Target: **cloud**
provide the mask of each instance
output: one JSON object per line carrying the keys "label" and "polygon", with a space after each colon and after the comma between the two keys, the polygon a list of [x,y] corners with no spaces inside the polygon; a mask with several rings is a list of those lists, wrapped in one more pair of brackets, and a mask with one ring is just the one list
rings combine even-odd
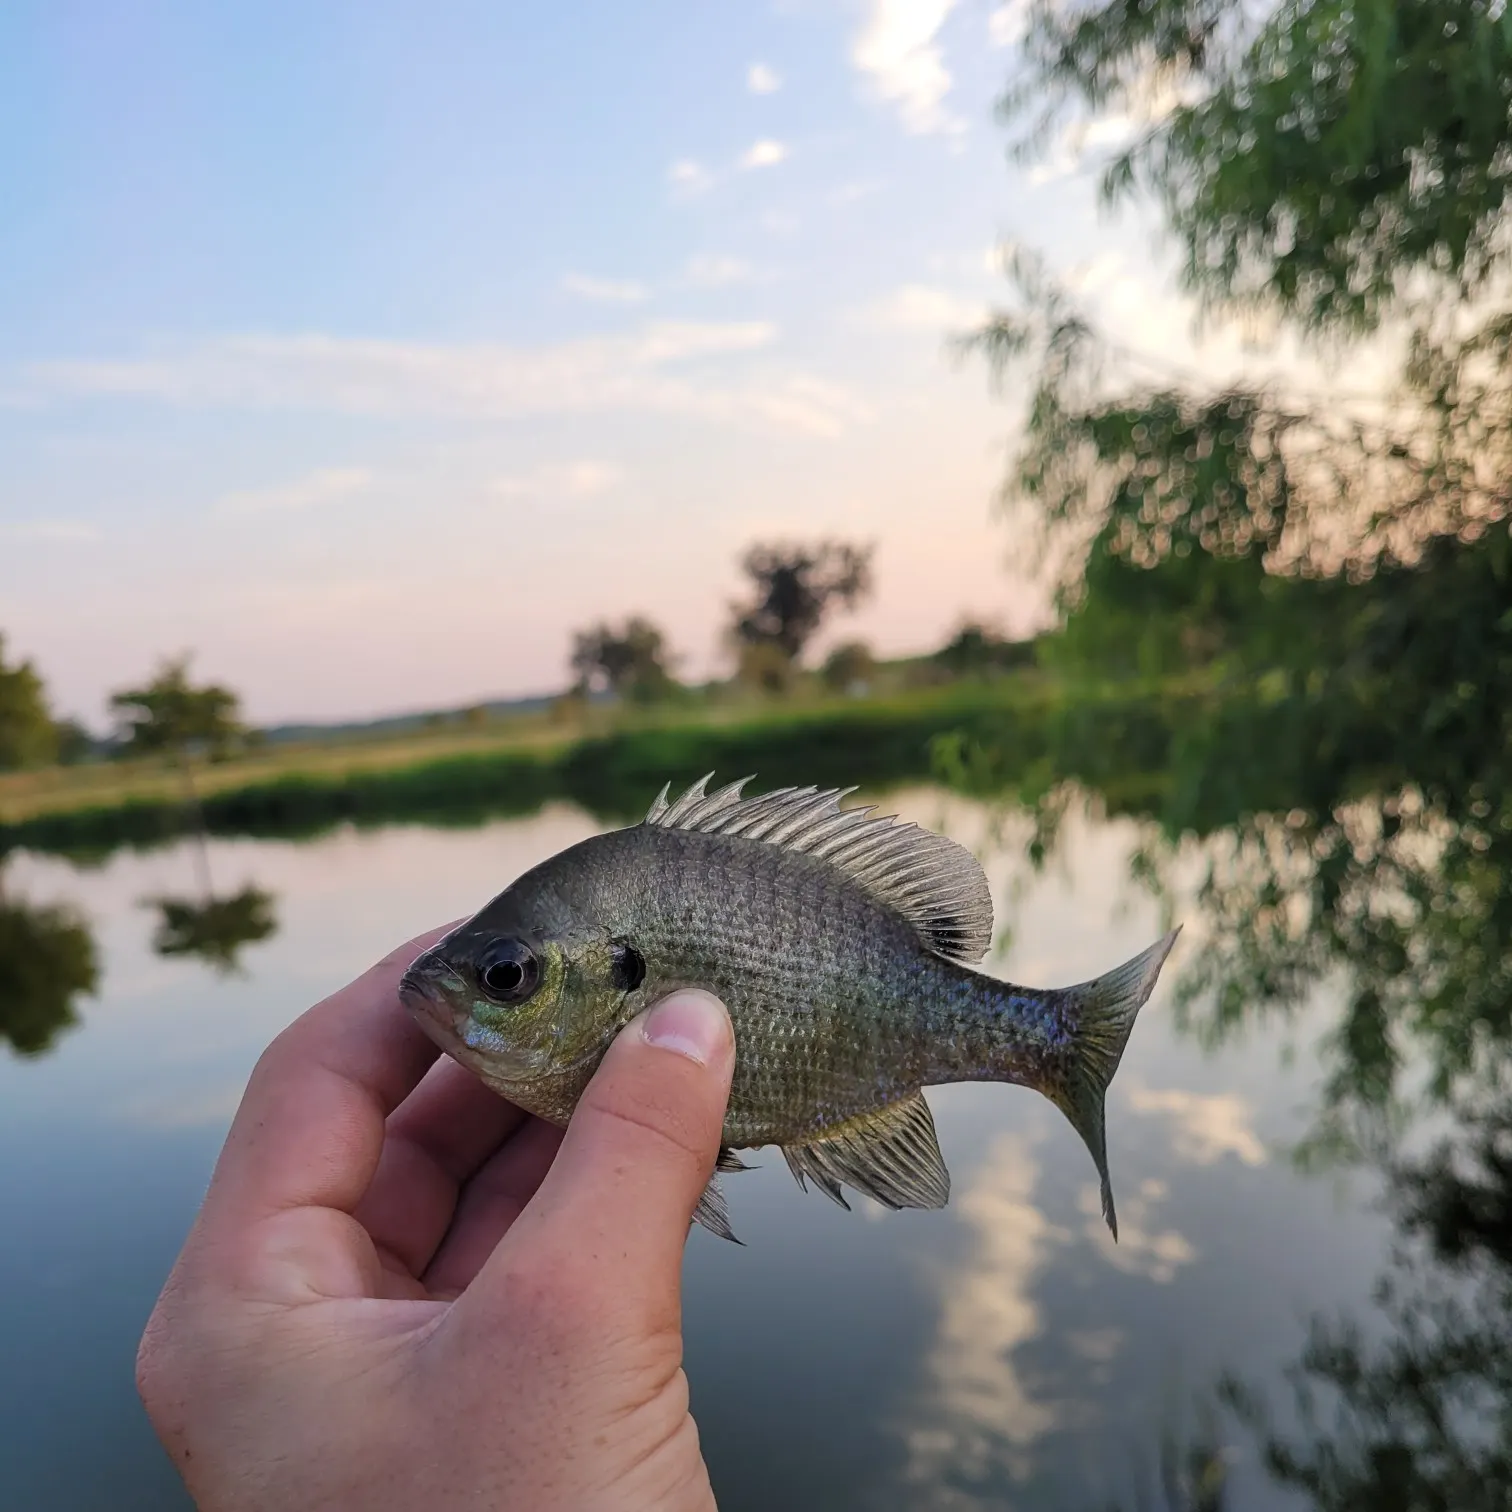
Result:
{"label": "cloud", "polygon": [[374,476],[369,470],[361,468],[325,468],[285,484],[263,489],[237,491],[224,495],[215,506],[218,513],[236,514],[295,511],[330,503],[361,492],[372,484]]}
{"label": "cloud", "polygon": [[749,263],[731,256],[709,255],[699,255],[688,259],[685,270],[685,281],[695,287],[715,288],[750,282],[754,277],[754,271]]}
{"label": "cloud", "polygon": [[1084,1233],[1116,1269],[1161,1284],[1170,1284],[1178,1269],[1197,1260],[1197,1251],[1176,1228],[1156,1229],[1153,1210],[1169,1196],[1166,1183],[1149,1178],[1141,1184],[1137,1195],[1119,1202],[1119,1235],[1116,1243],[1108,1232],[1101,1210],[1101,1197],[1098,1187],[1089,1183],[1080,1188],[1077,1205],[1084,1216]]}
{"label": "cloud", "polygon": [[581,460],[566,464],[540,467],[526,475],[496,479],[491,486],[492,493],[507,498],[551,496],[583,499],[600,495],[616,486],[621,476],[617,468],[592,460]]}
{"label": "cloud", "polygon": [[1161,1091],[1133,1086],[1127,1096],[1136,1112],[1166,1115],[1174,1125],[1174,1149],[1179,1158],[1201,1165],[1211,1165],[1230,1153],[1251,1167],[1266,1163],[1267,1150],[1250,1126],[1251,1115],[1248,1104],[1233,1094],[1206,1095],[1175,1089]]}
{"label": "cloud", "polygon": [[587,300],[599,302],[632,304],[647,301],[650,292],[641,284],[633,281],[620,281],[604,279],[568,272],[560,279],[560,286],[566,292]]}
{"label": "cloud", "polygon": [[961,298],[944,290],[924,285],[910,284],[900,287],[881,300],[860,312],[862,323],[879,328],[944,332],[968,329],[979,325],[988,313],[986,305]]}
{"label": "cloud", "polygon": [[704,194],[734,175],[776,165],[791,157],[790,149],[781,141],[765,138],[756,141],[726,168],[712,169],[695,159],[682,159],[673,163],[667,173],[668,183],[677,197],[688,198]]}
{"label": "cloud", "polygon": [[83,522],[66,520],[34,520],[9,523],[0,522],[0,538],[61,543],[77,543],[92,542],[99,539],[99,532],[92,526]]}
{"label": "cloud", "polygon": [[739,161],[739,168],[747,171],[762,167],[771,166],[781,163],[790,155],[784,144],[773,139],[762,139],[754,143],[742,156]]}
{"label": "cloud", "polygon": [[716,182],[715,176],[695,159],[682,159],[673,163],[668,170],[667,176],[669,184],[678,192],[689,195],[704,193]]}
{"label": "cloud", "polygon": [[964,130],[964,123],[943,105],[952,85],[952,78],[944,63],[937,37],[957,0],[870,0],[869,15],[854,41],[851,55],[854,66],[869,78],[879,97],[897,106],[905,127],[911,134],[957,134]]}
{"label": "cloud", "polygon": [[782,87],[782,80],[772,69],[763,63],[758,62],[751,65],[747,74],[747,87],[751,94],[765,95],[777,92]]}
{"label": "cloud", "polygon": [[830,437],[869,414],[846,390],[802,374],[764,375],[758,380],[716,382],[709,372],[686,373],[687,366],[728,361],[772,347],[777,331],[767,322],[665,322],[648,323],[636,332],[533,347],[428,344],[315,335],[229,337],[175,345],[138,358],[50,362],[24,370],[34,390],[51,397],[103,397],[174,404],[411,417],[429,415],[481,420],[610,410],[672,413]]}
{"label": "cloud", "polygon": [[1057,1428],[1063,1404],[1047,1398],[1027,1370],[1021,1352],[1041,1334],[1044,1324],[1035,1296],[1035,1284],[1070,1236],[1047,1220],[1034,1198],[1041,1173],[1029,1139],[1000,1134],[965,1190],[953,1200],[972,1245],[941,1279],[939,1323],[925,1362],[928,1395],[908,1415],[906,1480],[935,1492],[964,1481],[981,1483],[1003,1467],[1017,1477],[1029,1469],[1034,1443]]}
{"label": "cloud", "polygon": [[995,48],[1006,48],[1016,46],[1027,32],[1032,0],[1007,0],[992,11],[988,18],[989,43]]}

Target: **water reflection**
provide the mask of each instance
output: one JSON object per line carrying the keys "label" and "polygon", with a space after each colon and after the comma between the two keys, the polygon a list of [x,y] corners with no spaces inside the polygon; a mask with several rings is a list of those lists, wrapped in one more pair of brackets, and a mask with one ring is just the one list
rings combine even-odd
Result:
{"label": "water reflection", "polygon": [[195,824],[189,848],[198,882],[198,898],[159,896],[145,901],[161,915],[152,941],[154,952],[163,957],[193,956],[203,961],[223,976],[240,971],[240,953],[246,946],[269,939],[278,931],[274,895],[250,883],[234,894],[216,897],[210,862],[208,838],[202,814],[195,805]]}
{"label": "water reflection", "polygon": [[1316,1317],[1301,1355],[1288,1372],[1296,1429],[1277,1429],[1273,1398],[1237,1373],[1224,1383],[1221,1396],[1263,1445],[1264,1461],[1275,1482],[1305,1494],[1318,1512],[1418,1512],[1503,1512],[1512,1502],[1512,1111],[1503,1097],[1462,1112],[1453,1130],[1424,1155],[1387,1154],[1388,1203],[1400,1231],[1392,1265],[1377,1279],[1375,1316]]}
{"label": "water reflection", "polygon": [[[1305,1137],[1292,1146],[1297,1170],[1366,1169],[1380,1177],[1395,1235],[1390,1263],[1376,1278],[1373,1308],[1317,1315],[1287,1373],[1289,1393],[1256,1385],[1243,1360],[1234,1361],[1211,1399],[1226,1411],[1229,1432],[1245,1436],[1273,1484],[1319,1512],[1505,1512],[1512,1504],[1512,803],[1494,803],[1482,788],[1454,812],[1407,789],[1355,796],[1328,813],[1207,814],[1211,829],[1177,839],[1149,822],[1132,875],[1165,903],[1197,910],[1202,928],[1176,979],[1179,1026],[1209,1052],[1252,1040],[1257,1029],[1283,1026],[1327,984],[1340,1004],[1321,1040],[1302,1049],[1324,1073]],[[1128,1093],[1135,1108],[1169,1119],[1188,1158],[1199,1161],[1225,1153],[1258,1166],[1268,1153],[1249,1128],[1243,1101],[1135,1088]],[[1052,843],[1069,799],[1063,788],[1042,827]],[[1175,1246],[1150,1251],[1179,1264]]]}
{"label": "water reflection", "polygon": [[931,1505],[945,1509],[986,1507],[1003,1481],[1022,1481],[1034,1469],[1034,1445],[1066,1419],[1072,1404],[1055,1400],[1023,1376],[1017,1354],[1043,1326],[1035,1300],[1035,1283],[1057,1246],[1070,1236],[1049,1221],[1033,1200],[1041,1171],[1032,1143],[1023,1136],[1004,1134],[992,1144],[975,1180],[952,1200],[973,1238],[968,1258],[941,1283],[942,1308],[936,1338],[927,1360],[927,1390],[906,1433],[909,1483],[931,1490]]}
{"label": "water reflection", "polygon": [[162,957],[195,956],[225,975],[240,968],[240,952],[248,945],[269,939],[278,929],[272,894],[250,884],[237,893],[222,897],[207,896],[197,899],[161,897],[148,900],[161,916],[152,941],[154,951]]}
{"label": "water reflection", "polygon": [[45,1054],[65,1031],[79,1023],[74,1001],[80,994],[93,994],[98,988],[99,968],[95,940],[82,914],[63,904],[38,905],[7,894],[0,872],[0,1035],[19,1056],[34,1057]]}

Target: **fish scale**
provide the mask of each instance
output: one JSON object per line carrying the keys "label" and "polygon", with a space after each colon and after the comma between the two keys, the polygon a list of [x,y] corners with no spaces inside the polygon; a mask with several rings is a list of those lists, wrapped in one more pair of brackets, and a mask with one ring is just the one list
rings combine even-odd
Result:
{"label": "fish scale", "polygon": [[[563,1125],[615,1034],[635,1015],[677,987],[714,991],[729,1008],[737,1054],[722,1140],[721,1170],[733,1168],[730,1151],[776,1143],[802,1185],[811,1180],[844,1206],[844,1185],[894,1207],[942,1207],[950,1186],[922,1088],[959,1081],[998,1081],[1033,1088],[1060,1106],[1087,1145],[1099,1173],[1105,1218],[1117,1234],[1106,1152],[1104,1098],[1139,1010],[1152,991],[1177,931],[1124,965],[1077,986],[1044,990],[1002,982],[974,969],[992,938],[992,903],[981,867],[969,852],[940,835],[840,803],[850,790],[782,789],[746,799],[743,780],[709,794],[706,777],[669,804],[665,788],[642,823],[583,841],[531,869],[415,962],[405,976],[400,996],[442,1047],[518,1106]],[[732,1238],[716,1176],[696,1217]]]}

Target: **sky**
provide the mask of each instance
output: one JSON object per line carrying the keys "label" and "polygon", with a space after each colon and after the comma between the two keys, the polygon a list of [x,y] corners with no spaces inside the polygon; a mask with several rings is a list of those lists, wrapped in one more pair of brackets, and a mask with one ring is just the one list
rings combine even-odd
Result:
{"label": "sky", "polygon": [[1187,317],[1148,225],[1100,213],[1088,160],[1061,143],[1035,168],[1014,165],[994,105],[1014,65],[1020,0],[754,0],[746,5],[609,0],[534,5],[432,0],[227,0],[12,0],[0,10],[0,633],[43,674],[58,710],[103,730],[108,691],[140,680],[162,656],[192,650],[195,673],[238,688],[253,721],[349,719],[559,689],[574,628],[641,612],[663,625],[685,677],[725,671],[721,638],[749,542],[834,537],[876,544],[874,598],[825,632],[894,655],[938,646],[968,614],[1023,633],[1045,621],[1044,590],[1013,565],[1013,534],[997,503],[1014,414],[979,362],[954,357],[948,340],[1006,297],[999,249],[1012,241],[1039,248],[1121,340],[1182,351]]}

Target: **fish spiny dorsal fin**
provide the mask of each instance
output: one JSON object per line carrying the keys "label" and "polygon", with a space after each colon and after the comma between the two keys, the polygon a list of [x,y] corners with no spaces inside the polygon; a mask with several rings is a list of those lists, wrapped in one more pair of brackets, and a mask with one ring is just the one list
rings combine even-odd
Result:
{"label": "fish spiny dorsal fin", "polygon": [[740,795],[750,776],[708,793],[709,773],[669,804],[669,784],[653,803],[644,823],[662,827],[741,836],[827,860],[845,872],[849,878],[913,925],[926,945],[944,955],[969,963],[980,960],[992,940],[993,908],[987,880],[973,854],[947,838],[890,817],[872,817],[873,807],[842,809],[839,802],[857,789],[783,788],[749,798]]}

